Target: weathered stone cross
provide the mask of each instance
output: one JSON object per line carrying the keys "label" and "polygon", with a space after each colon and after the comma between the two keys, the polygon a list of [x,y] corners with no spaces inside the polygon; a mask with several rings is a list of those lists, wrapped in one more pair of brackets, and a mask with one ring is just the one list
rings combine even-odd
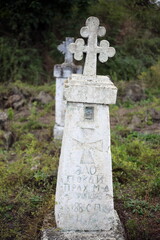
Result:
{"label": "weathered stone cross", "polygon": [[98,43],[97,37],[105,35],[105,28],[99,26],[99,20],[95,17],[89,17],[86,22],[86,26],[81,29],[81,36],[89,39],[87,45],[83,39],[79,39],[69,45],[69,48],[77,60],[81,60],[84,52],[86,55],[86,60],[84,70],[84,74],[73,74],[65,81],[64,88],[64,96],[67,102],[66,107],[65,121],[63,138],[59,165],[56,191],[55,206],[55,217],[57,226],[60,230],[50,237],[46,237],[59,240],[70,239],[82,239],[87,240],[92,239],[111,240],[124,240],[123,233],[121,229],[120,221],[114,209],[113,192],[112,169],[110,131],[109,108],[109,104],[115,104],[117,95],[117,89],[108,76],[102,76],[96,75],[97,54],[101,62],[107,61],[108,57],[112,57],[115,53],[115,49],[109,46],[108,41],[104,40]]}
{"label": "weathered stone cross", "polygon": [[101,37],[105,35],[106,31],[104,27],[99,26],[99,22],[98,18],[94,17],[89,17],[86,22],[86,26],[81,28],[81,29],[80,33],[82,37],[87,38],[88,38],[88,45],[85,45],[85,41],[81,38],[77,39],[75,43],[71,43],[69,47],[70,52],[74,54],[74,58],[77,60],[82,60],[83,56],[83,53],[86,53],[86,57],[83,74],[85,75],[94,76],[96,75],[97,55],[98,53],[99,55],[99,61],[103,63],[107,61],[109,57],[113,57],[115,54],[115,50],[113,47],[109,47],[109,42],[106,40],[102,40],[99,45],[98,47],[97,42],[97,37],[99,36]]}
{"label": "weathered stone cross", "polygon": [[69,64],[73,63],[73,55],[68,49],[69,44],[73,43],[74,39],[75,38],[67,37],[66,37],[65,41],[62,42],[57,48],[57,49],[65,55],[65,63]]}

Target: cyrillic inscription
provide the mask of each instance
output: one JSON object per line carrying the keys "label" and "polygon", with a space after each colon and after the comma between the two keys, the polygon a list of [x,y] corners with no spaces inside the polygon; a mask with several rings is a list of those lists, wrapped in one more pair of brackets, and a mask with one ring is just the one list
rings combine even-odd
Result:
{"label": "cyrillic inscription", "polygon": [[108,213],[110,210],[107,206],[106,204],[94,203],[96,204],[89,203],[91,204],[83,204],[79,202],[74,203],[76,204],[72,204],[74,205],[70,207],[72,208],[74,212],[80,213],[85,212],[90,212],[95,211],[100,212],[104,212]]}

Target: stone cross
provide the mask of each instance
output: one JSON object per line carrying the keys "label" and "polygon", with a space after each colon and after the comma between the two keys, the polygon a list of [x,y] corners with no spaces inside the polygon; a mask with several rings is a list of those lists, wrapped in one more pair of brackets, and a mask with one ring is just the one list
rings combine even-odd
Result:
{"label": "stone cross", "polygon": [[55,103],[55,123],[53,131],[54,133],[54,139],[62,139],[63,132],[64,126],[64,119],[66,107],[66,102],[63,98],[63,95],[64,83],[67,78],[71,76],[72,73],[81,73],[82,71],[82,66],[78,65],[78,66],[73,63],[73,55],[68,49],[69,44],[73,43],[74,42],[74,38],[68,37],[66,37],[65,41],[64,41],[58,46],[58,50],[63,54],[64,54],[65,58],[64,63],[60,64],[56,64],[54,67],[54,77],[56,77],[56,84]]}
{"label": "stone cross", "polygon": [[68,49],[69,44],[71,44],[74,40],[74,38],[68,37],[66,37],[66,40],[61,43],[57,48],[57,49],[65,55],[65,63],[72,64],[73,62],[73,55]]}
{"label": "stone cross", "polygon": [[97,54],[99,54],[99,61],[103,63],[107,61],[109,57],[113,57],[115,54],[115,50],[113,47],[109,47],[109,42],[105,40],[102,40],[99,45],[98,47],[97,44],[97,37],[99,36],[101,37],[105,35],[106,31],[104,27],[99,26],[99,22],[98,18],[94,17],[89,17],[86,22],[86,27],[82,27],[80,33],[82,37],[87,38],[88,38],[88,45],[85,45],[85,41],[81,38],[77,39],[75,43],[71,43],[69,47],[69,50],[74,54],[74,58],[77,60],[82,60],[83,56],[83,53],[86,53],[86,59],[83,74],[86,75],[92,76],[96,75]]}
{"label": "stone cross", "polygon": [[83,74],[73,74],[65,81],[64,88],[64,96],[67,102],[66,108],[64,130],[59,164],[57,181],[55,203],[55,216],[57,227],[60,231],[56,231],[53,239],[60,240],[68,239],[73,240],[77,239],[80,240],[99,239],[104,240],[108,239],[113,240],[124,240],[121,224],[114,208],[113,193],[112,168],[110,132],[109,104],[116,104],[117,89],[108,76],[104,76],[96,75],[96,62],[97,54],[99,54],[99,60],[103,62],[107,61],[108,57],[112,57],[115,53],[114,48],[109,47],[109,43],[105,40],[101,41],[99,47],[97,44],[97,37],[105,34],[105,27],[99,27],[99,20],[95,17],[89,17],[86,22],[86,27],[81,28],[81,35],[88,38],[88,43],[86,46],[83,39],[78,39],[75,43],[71,43],[69,48],[77,60],[81,60],[85,52],[86,58]]}

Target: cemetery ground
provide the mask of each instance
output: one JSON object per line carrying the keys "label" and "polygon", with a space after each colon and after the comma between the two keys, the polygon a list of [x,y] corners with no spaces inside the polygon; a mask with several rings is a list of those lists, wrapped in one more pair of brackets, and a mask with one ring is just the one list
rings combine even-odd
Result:
{"label": "cemetery ground", "polygon": [[[5,240],[13,239],[20,240],[33,240],[40,239],[41,229],[44,227],[50,228],[56,226],[52,217],[54,206],[54,198],[56,182],[58,162],[60,151],[61,142],[53,140],[54,112],[54,103],[55,83],[41,86],[35,86],[17,81],[14,83],[0,85],[0,239]],[[111,132],[114,188],[114,197],[115,207],[124,225],[128,240],[158,240],[160,235],[160,173],[159,171],[160,163],[160,96],[158,90],[153,86],[148,86],[141,84],[143,73],[138,82],[126,82],[122,81],[114,83],[119,88],[117,104],[110,107],[111,121]]]}

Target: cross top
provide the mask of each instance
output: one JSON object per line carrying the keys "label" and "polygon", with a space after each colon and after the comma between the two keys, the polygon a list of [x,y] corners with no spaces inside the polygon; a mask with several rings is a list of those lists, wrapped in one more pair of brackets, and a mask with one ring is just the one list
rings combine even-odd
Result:
{"label": "cross top", "polygon": [[67,38],[66,36],[65,41],[64,41],[56,48],[65,55],[65,63],[71,64],[72,62],[73,64],[73,55],[68,49],[69,44],[73,43],[74,42],[74,38],[68,37]]}
{"label": "cross top", "polygon": [[105,63],[108,59],[108,57],[113,57],[115,54],[115,50],[113,47],[109,47],[109,42],[106,40],[102,40],[98,46],[97,43],[97,36],[101,37],[105,35],[106,31],[105,27],[99,26],[99,19],[95,17],[89,17],[86,21],[86,26],[81,28],[80,33],[82,37],[87,38],[88,38],[88,45],[85,45],[85,41],[81,38],[77,39],[75,42],[70,44],[69,47],[70,52],[74,54],[74,58],[77,60],[82,60],[83,58],[83,53],[86,53],[86,57],[83,74],[86,75],[90,76],[94,76],[96,75],[97,55],[98,54],[99,54],[98,58],[100,62]]}

